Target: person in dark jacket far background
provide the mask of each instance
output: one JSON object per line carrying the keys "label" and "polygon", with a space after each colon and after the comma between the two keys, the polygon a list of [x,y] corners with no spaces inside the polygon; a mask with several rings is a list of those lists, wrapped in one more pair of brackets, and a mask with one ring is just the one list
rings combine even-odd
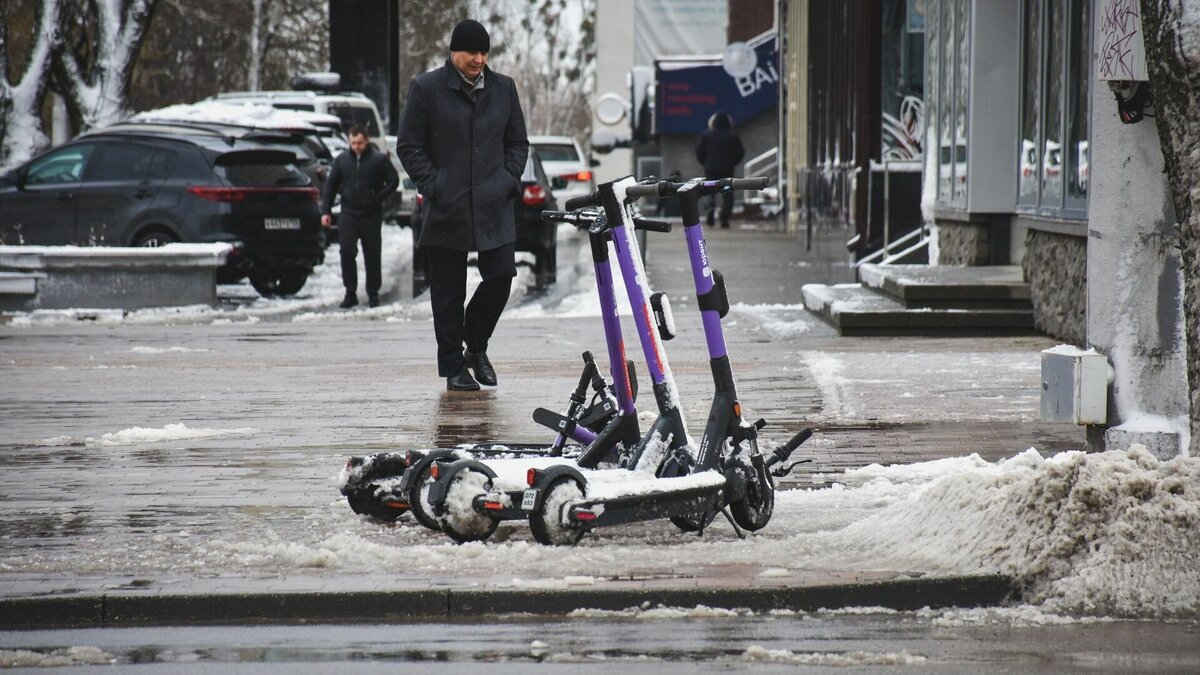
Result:
{"label": "person in dark jacket far background", "polygon": [[332,226],[332,207],[335,196],[341,196],[341,210],[338,221],[341,269],[345,295],[340,307],[349,308],[357,305],[357,271],[356,260],[359,240],[362,244],[369,307],[378,307],[381,282],[381,251],[382,209],[384,201],[399,185],[399,177],[389,158],[372,145],[365,129],[357,124],[349,129],[350,148],[335,159],[325,189],[322,201],[322,226]]}
{"label": "person in dark jacket far background", "polygon": [[[717,112],[709,119],[709,129],[700,137],[695,150],[697,159],[703,167],[706,179],[726,178],[734,176],[736,166],[744,158],[745,150],[739,138],[732,130],[732,118],[724,112]],[[728,228],[733,206],[733,192],[721,193],[720,222],[722,228]],[[715,195],[708,201],[707,214],[707,224],[711,227],[714,223]]]}
{"label": "person in dark jacket far background", "polygon": [[[480,23],[464,19],[452,31],[449,57],[443,66],[415,77],[410,85],[397,140],[397,151],[402,163],[423,197],[423,223],[419,244],[426,253],[435,333],[438,345],[438,369],[451,391],[479,390],[479,384],[497,385],[496,373],[485,351],[508,299],[515,271],[515,198],[520,194],[520,177],[528,157],[528,138],[514,80],[486,67],[491,38]],[[467,253],[478,250],[478,269],[482,280],[465,308]]]}

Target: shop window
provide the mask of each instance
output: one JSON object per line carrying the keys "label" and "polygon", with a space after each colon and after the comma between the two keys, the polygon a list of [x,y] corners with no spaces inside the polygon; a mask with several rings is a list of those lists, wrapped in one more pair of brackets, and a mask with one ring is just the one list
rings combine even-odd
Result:
{"label": "shop window", "polygon": [[967,195],[968,123],[970,36],[970,0],[926,0],[926,40],[929,53],[929,96],[926,104],[928,120],[937,143],[937,194],[939,204],[965,208]]}
{"label": "shop window", "polygon": [[1018,210],[1056,217],[1082,217],[1086,215],[1089,164],[1090,36],[1090,0],[1024,0],[1022,4],[1022,91],[1018,172]]}

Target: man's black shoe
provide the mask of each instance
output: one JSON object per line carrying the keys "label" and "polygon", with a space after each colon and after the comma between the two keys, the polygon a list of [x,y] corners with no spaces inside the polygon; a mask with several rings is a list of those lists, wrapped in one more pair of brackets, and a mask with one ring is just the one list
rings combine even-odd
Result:
{"label": "man's black shoe", "polygon": [[352,292],[348,292],[339,306],[343,309],[348,309],[358,305],[358,300],[356,294]]}
{"label": "man's black shoe", "polygon": [[488,386],[496,386],[497,382],[496,373],[485,352],[475,354],[467,350],[464,354],[466,364],[473,372],[478,382]]}
{"label": "man's black shoe", "polygon": [[447,378],[447,391],[475,391],[481,389],[478,383],[472,376],[468,369],[464,366],[453,376]]}
{"label": "man's black shoe", "polygon": [[373,308],[380,306],[380,299],[377,293],[369,296],[368,303],[368,307]]}

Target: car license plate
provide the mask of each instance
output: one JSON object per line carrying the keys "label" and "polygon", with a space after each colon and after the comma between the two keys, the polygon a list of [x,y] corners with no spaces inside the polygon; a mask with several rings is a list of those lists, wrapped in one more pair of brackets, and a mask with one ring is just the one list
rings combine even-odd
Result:
{"label": "car license plate", "polygon": [[299,219],[295,218],[266,218],[264,221],[264,228],[267,230],[297,230],[301,229],[301,223]]}
{"label": "car license plate", "polygon": [[521,511],[533,511],[535,507],[538,489],[534,488],[531,488],[524,491],[521,504]]}

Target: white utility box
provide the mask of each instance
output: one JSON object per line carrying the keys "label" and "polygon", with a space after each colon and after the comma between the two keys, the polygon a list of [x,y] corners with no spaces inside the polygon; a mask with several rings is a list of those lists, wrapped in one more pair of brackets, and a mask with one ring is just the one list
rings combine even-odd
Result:
{"label": "white utility box", "polygon": [[1107,398],[1110,379],[1110,370],[1107,357],[1090,349],[1085,351],[1072,346],[1062,345],[1041,352],[1041,417],[1043,421],[1066,422],[1082,425],[1104,425],[1107,421]]}

